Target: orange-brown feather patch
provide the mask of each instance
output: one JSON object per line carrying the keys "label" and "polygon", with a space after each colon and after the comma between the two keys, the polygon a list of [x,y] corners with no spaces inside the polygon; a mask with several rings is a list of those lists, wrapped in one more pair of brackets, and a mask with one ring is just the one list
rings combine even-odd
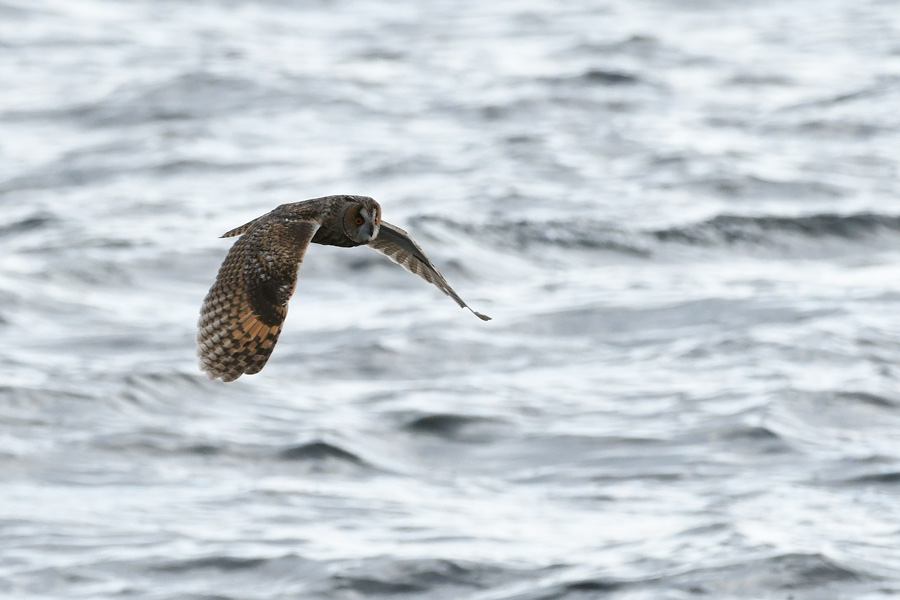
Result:
{"label": "orange-brown feather patch", "polygon": [[253,319],[251,328],[245,330],[250,338],[255,338],[260,331],[264,326],[262,322],[257,319]]}
{"label": "orange-brown feather patch", "polygon": [[[263,368],[276,345],[287,310],[287,302],[296,284],[297,270],[307,246],[320,227],[323,208],[318,200],[287,205],[229,232],[225,236],[241,236],[230,249],[202,306],[198,325],[197,346],[201,369],[211,377],[231,382],[244,374],[257,373]],[[325,209],[330,209],[335,199],[321,199]]]}

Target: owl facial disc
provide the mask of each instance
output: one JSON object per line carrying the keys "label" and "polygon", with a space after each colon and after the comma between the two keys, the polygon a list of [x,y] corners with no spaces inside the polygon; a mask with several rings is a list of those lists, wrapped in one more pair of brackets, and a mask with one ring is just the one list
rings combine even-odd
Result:
{"label": "owl facial disc", "polygon": [[367,244],[376,238],[379,230],[378,206],[372,199],[364,199],[362,201],[351,204],[346,208],[343,217],[343,227],[345,235],[355,242],[362,244]]}

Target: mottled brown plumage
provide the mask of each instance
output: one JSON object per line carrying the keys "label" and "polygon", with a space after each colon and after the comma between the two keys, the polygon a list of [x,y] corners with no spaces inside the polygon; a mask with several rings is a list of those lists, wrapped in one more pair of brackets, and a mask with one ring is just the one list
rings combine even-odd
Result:
{"label": "mottled brown plumage", "polygon": [[381,208],[373,199],[362,196],[330,196],[280,206],[265,215],[226,233],[222,237],[240,236],[229,252],[201,308],[197,340],[201,369],[213,378],[231,381],[243,375],[258,373],[267,361],[278,339],[287,311],[288,302],[296,286],[298,270],[309,243],[349,247],[367,244],[436,287],[483,320],[491,318],[471,309],[453,290],[414,241],[401,229],[381,221]]}

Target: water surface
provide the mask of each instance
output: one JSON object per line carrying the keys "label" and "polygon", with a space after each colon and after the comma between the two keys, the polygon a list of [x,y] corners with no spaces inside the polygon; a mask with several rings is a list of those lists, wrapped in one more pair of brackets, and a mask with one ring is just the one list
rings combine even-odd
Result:
{"label": "water surface", "polygon": [[[898,537],[900,302],[900,12],[894,2],[519,1],[135,2],[0,0],[0,406],[0,595],[16,598],[268,599],[381,597],[447,599],[887,598],[900,592]],[[338,193],[370,194],[382,203],[385,219],[410,231],[465,300],[495,319],[485,324],[369,249],[310,248],[279,346],[263,373],[230,384],[208,381],[195,365],[194,340],[198,308],[230,244],[218,235],[285,202]]]}

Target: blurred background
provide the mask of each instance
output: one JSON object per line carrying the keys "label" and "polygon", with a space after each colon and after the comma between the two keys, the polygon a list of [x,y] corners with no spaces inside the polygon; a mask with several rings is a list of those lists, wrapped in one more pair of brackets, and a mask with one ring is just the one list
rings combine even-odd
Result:
{"label": "blurred background", "polygon": [[[222,600],[397,598],[458,599],[887,598],[900,593],[900,319],[900,4],[892,0],[756,1],[668,0],[204,1],[0,0],[0,596],[12,598],[108,598]],[[263,373],[228,384],[208,380],[197,368],[194,345],[198,309],[231,242],[217,236],[281,204],[336,193],[369,194],[382,204],[385,219],[410,231],[465,300],[495,319],[486,324],[370,249],[310,248],[279,346]]]}

